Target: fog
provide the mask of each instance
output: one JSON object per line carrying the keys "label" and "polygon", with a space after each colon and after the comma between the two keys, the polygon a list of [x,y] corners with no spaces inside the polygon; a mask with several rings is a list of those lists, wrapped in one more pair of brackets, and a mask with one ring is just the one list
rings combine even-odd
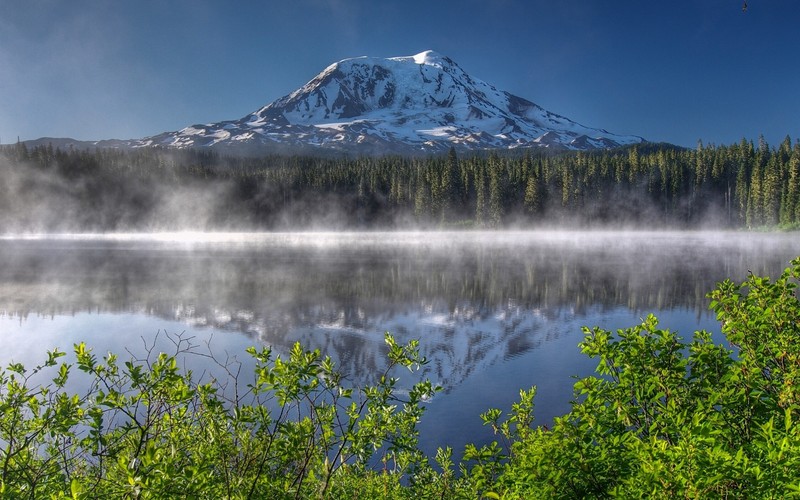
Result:
{"label": "fog", "polygon": [[[47,348],[69,350],[74,342],[86,341],[101,350],[123,351],[157,341],[158,349],[170,349],[164,338],[182,333],[202,344],[210,339],[217,353],[242,357],[246,345],[269,345],[282,356],[297,342],[331,355],[350,383],[363,386],[386,366],[383,332],[391,332],[402,342],[417,338],[430,363],[418,374],[444,387],[443,394],[429,403],[431,421],[424,421],[425,446],[460,445],[482,431],[477,415],[489,405],[508,408],[521,388],[538,385],[537,421],[544,423],[568,409],[573,375],[589,374],[594,364],[578,353],[581,326],[627,327],[653,311],[687,337],[697,328],[710,328],[721,342],[705,295],[726,277],[741,282],[750,272],[776,276],[800,250],[797,233],[759,233],[697,228],[723,226],[728,214],[713,203],[685,207],[697,215],[691,231],[670,231],[662,213],[634,191],[624,191],[583,207],[607,222],[600,229],[561,210],[557,199],[541,210],[550,218],[534,219],[512,195],[497,229],[482,229],[473,210],[434,204],[421,216],[397,186],[383,197],[379,180],[364,179],[343,187],[330,179],[330,192],[314,184],[321,174],[301,174],[316,167],[278,158],[267,167],[222,170],[215,158],[161,152],[53,155],[50,159],[0,160],[0,315],[0,328],[8,347],[0,361],[40,362]],[[417,380],[405,373],[401,390]],[[492,204],[487,201],[485,224],[490,223]],[[628,214],[608,223],[607,214]],[[423,193],[423,201],[435,200],[431,193]]]}
{"label": "fog", "polygon": [[[41,362],[46,349],[70,350],[74,342],[85,341],[102,352],[141,352],[141,346],[160,334],[162,350],[164,335],[185,333],[201,346],[207,339],[218,354],[243,359],[246,345],[266,345],[282,356],[297,342],[331,355],[350,383],[363,386],[386,366],[383,332],[390,331],[402,342],[419,338],[422,352],[430,361],[419,375],[443,386],[444,392],[428,404],[430,419],[423,419],[424,446],[452,445],[457,449],[483,432],[477,415],[490,405],[509,408],[520,388],[538,385],[537,422],[544,423],[568,409],[573,375],[589,374],[594,363],[578,353],[581,325],[626,328],[652,312],[663,318],[664,326],[689,337],[696,328],[716,329],[706,295],[721,279],[744,280],[749,272],[776,276],[800,248],[794,233],[628,231],[463,231],[273,232],[267,233],[178,231],[174,232],[97,234],[79,233],[5,235],[0,240],[0,326],[6,341],[3,361]],[[401,390],[417,379],[401,372]]]}
{"label": "fog", "polygon": [[0,187],[0,231],[7,234],[101,231],[135,228],[140,231],[185,228],[189,227],[200,230],[229,223],[224,205],[232,187],[228,182],[201,183],[196,181],[166,183],[157,178],[149,178],[123,170],[117,172],[91,169],[79,174],[59,172],[57,163],[44,168],[10,163],[0,157],[0,174],[4,181]]}
{"label": "fog", "polygon": [[[480,334],[501,328],[522,337],[503,347],[506,356],[528,349],[532,321],[552,322],[565,315],[589,317],[598,312],[623,307],[641,315],[660,310],[683,309],[698,315],[707,314],[707,293],[722,279],[744,280],[749,272],[772,275],[784,269],[799,247],[794,234],[755,234],[719,231],[715,232],[508,231],[374,232],[275,232],[271,233],[183,232],[93,234],[81,233],[6,235],[0,238],[0,311],[10,317],[71,315],[79,312],[144,314],[191,326],[240,333],[259,343],[289,347],[295,341],[318,345],[320,334],[335,345],[337,332],[344,337],[373,336],[387,330],[399,330],[403,338],[415,338],[423,327],[448,332],[478,330]],[[362,347],[330,345],[345,359]]]}
{"label": "fog", "polygon": [[[795,217],[796,193],[771,190],[748,198],[749,188],[760,189],[761,178],[737,177],[737,162],[723,158],[739,158],[734,148],[693,152],[651,146],[636,150],[590,155],[520,154],[431,157],[373,157],[367,158],[287,156],[244,157],[224,156],[211,150],[113,149],[62,150],[41,144],[29,150],[23,145],[0,147],[0,173],[6,181],[0,189],[0,233],[207,231],[276,231],[496,229],[605,229],[609,230],[732,229],[761,225],[791,224]],[[753,175],[761,176],[756,164],[760,159],[751,153],[740,170],[755,169]],[[778,156],[782,171],[790,171],[788,151],[782,151]],[[750,198],[760,200],[753,208]],[[717,155],[711,171],[711,156]]]}

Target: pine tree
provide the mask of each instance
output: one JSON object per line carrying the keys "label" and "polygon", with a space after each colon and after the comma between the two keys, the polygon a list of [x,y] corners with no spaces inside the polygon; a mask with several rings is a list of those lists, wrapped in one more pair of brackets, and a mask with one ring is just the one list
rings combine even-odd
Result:
{"label": "pine tree", "polygon": [[532,172],[531,172],[528,177],[525,190],[524,205],[527,212],[531,214],[537,213],[540,208],[540,189],[538,175]]}
{"label": "pine tree", "polygon": [[418,171],[417,176],[417,182],[414,200],[414,213],[417,220],[422,221],[426,219],[429,213],[430,206],[429,201],[429,191],[425,177],[422,173]]}
{"label": "pine tree", "polygon": [[767,162],[763,172],[762,193],[761,197],[763,218],[762,223],[772,227],[777,224],[779,220],[779,209],[781,197],[781,184],[780,167],[777,162],[777,156],[772,154]]}
{"label": "pine tree", "polygon": [[782,207],[781,223],[787,225],[800,223],[800,142],[795,144],[788,162],[788,171],[786,189],[786,195]]}
{"label": "pine tree", "polygon": [[483,163],[479,163],[475,169],[475,179],[474,183],[476,188],[476,203],[475,220],[478,227],[485,226],[487,219],[486,194],[486,190],[485,167]]}
{"label": "pine tree", "polygon": [[736,154],[733,160],[737,167],[737,171],[735,183],[735,204],[738,209],[738,223],[743,224],[747,224],[747,214],[749,201],[750,181],[750,174],[752,165],[751,158],[753,149],[752,143],[748,143],[744,137],[736,150]]}
{"label": "pine tree", "polygon": [[502,164],[497,157],[490,157],[489,162],[489,219],[492,227],[499,227],[503,216],[503,211],[504,189],[502,175]]}
{"label": "pine tree", "polygon": [[761,225],[763,221],[762,210],[763,205],[761,200],[762,188],[762,175],[760,165],[757,160],[751,173],[750,186],[748,195],[746,221],[747,227],[753,227]]}
{"label": "pine tree", "polygon": [[455,209],[462,197],[461,179],[459,163],[455,148],[451,146],[444,169],[442,179],[442,190],[441,222],[445,222],[449,219],[453,218]]}

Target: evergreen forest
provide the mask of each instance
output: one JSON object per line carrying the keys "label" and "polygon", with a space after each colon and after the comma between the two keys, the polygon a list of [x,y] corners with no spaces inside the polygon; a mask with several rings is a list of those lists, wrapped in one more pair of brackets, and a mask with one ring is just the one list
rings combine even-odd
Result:
{"label": "evergreen forest", "polygon": [[794,228],[800,226],[800,142],[787,138],[777,146],[771,146],[761,137],[757,144],[747,140],[727,146],[702,145],[690,150],[666,144],[644,144],[616,150],[585,152],[490,152],[468,155],[451,149],[448,155],[422,157],[364,157],[360,158],[297,156],[240,157],[221,155],[211,150],[123,149],[63,150],[47,144],[28,148],[24,142],[0,147],[0,172],[5,180],[0,189],[0,232],[16,232],[140,230],[228,230],[307,229],[564,227],[691,228]]}

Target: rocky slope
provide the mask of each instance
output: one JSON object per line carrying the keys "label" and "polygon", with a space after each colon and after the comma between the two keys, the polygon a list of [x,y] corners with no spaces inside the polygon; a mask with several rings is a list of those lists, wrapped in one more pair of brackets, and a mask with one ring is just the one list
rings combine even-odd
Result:
{"label": "rocky slope", "polygon": [[335,150],[365,154],[429,152],[445,151],[452,146],[464,150],[501,149],[528,147],[579,150],[610,148],[643,142],[642,137],[614,134],[602,129],[587,127],[548,111],[525,99],[500,90],[467,74],[451,59],[431,50],[413,56],[386,58],[362,57],[342,60],[329,66],[301,88],[238,120],[191,126],[175,132],[167,132],[135,142],[134,146],[205,147],[234,150]]}

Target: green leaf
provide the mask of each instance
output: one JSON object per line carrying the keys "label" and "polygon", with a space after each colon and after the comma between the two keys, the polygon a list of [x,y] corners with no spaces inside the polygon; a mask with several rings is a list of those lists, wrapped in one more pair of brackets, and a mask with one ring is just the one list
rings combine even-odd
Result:
{"label": "green leaf", "polygon": [[77,478],[72,478],[70,485],[70,489],[71,495],[74,500],[81,498],[84,491],[83,485],[79,482]]}

